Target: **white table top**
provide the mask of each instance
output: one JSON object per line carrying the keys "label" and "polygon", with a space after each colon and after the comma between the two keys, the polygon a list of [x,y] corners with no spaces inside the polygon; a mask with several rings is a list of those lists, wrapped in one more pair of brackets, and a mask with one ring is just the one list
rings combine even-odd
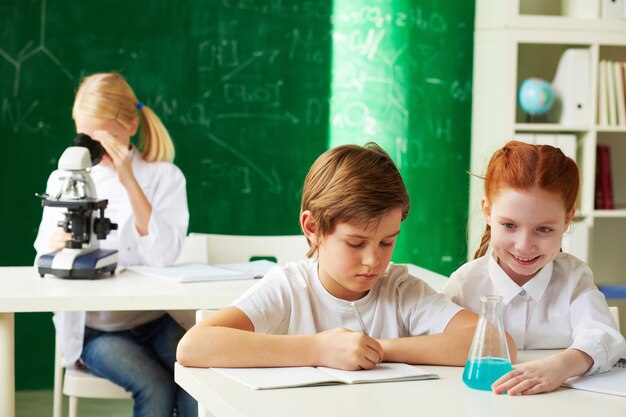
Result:
{"label": "white table top", "polygon": [[69,280],[47,275],[42,279],[32,267],[1,267],[0,272],[0,312],[45,312],[49,311],[116,310],[140,310],[215,309],[223,307],[234,300],[257,280],[220,281],[213,282],[187,283],[183,284],[152,277],[143,276],[130,271],[125,271],[113,276],[94,280]]}
{"label": "white table top", "polygon": [[[43,278],[38,275],[34,267],[0,267],[0,312],[30,312],[100,310],[108,311],[117,310],[136,310],[219,309],[233,301],[258,280],[246,280],[182,283],[171,282],[163,279],[145,276],[129,271],[125,271],[113,276],[92,280],[69,280],[47,275]],[[412,274],[421,278],[439,292],[445,281],[445,277],[414,265],[409,265],[409,270]]]}
{"label": "white table top", "polygon": [[[426,416],[511,417],[528,417],[533,415],[574,417],[581,416],[623,417],[626,413],[626,398],[564,388],[548,394],[516,397],[494,395],[490,392],[473,390],[466,387],[462,381],[463,367],[419,366],[440,375],[440,379],[434,380],[296,388],[256,391],[210,369],[188,368],[176,364],[175,380],[216,417],[236,417],[258,416],[262,409],[264,414],[276,417],[294,417],[344,416],[367,417],[393,416],[397,417],[422,415]],[[548,354],[544,351],[520,352],[520,360],[523,361]]]}

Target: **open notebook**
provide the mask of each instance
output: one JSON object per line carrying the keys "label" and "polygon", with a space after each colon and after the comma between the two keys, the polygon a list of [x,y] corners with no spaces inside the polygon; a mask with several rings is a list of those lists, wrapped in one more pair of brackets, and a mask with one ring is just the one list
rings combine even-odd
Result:
{"label": "open notebook", "polygon": [[583,376],[571,378],[564,383],[563,386],[573,388],[589,391],[620,396],[626,396],[626,359],[620,359],[616,365],[612,367],[609,372],[587,376]]}
{"label": "open notebook", "polygon": [[231,280],[260,278],[264,276],[270,268],[277,264],[266,260],[258,260],[249,262],[229,264],[222,264],[210,265],[198,262],[192,262],[164,267],[142,266],[129,266],[128,270],[136,272],[143,275],[151,276],[176,282],[189,282],[208,281]]}
{"label": "open notebook", "polygon": [[364,383],[387,382],[409,381],[429,379],[437,379],[438,375],[426,371],[415,366],[402,363],[382,363],[370,370],[347,371],[323,367],[295,367],[273,368],[212,368],[217,372],[227,376],[253,389],[258,390],[341,384],[359,384]]}

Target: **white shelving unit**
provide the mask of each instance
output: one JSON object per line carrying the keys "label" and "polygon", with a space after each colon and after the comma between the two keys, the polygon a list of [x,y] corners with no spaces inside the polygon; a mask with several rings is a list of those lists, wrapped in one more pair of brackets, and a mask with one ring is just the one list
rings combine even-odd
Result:
{"label": "white shelving unit", "polygon": [[[597,17],[577,18],[566,16],[564,12],[568,0],[477,0],[474,51],[474,61],[471,172],[482,175],[493,152],[518,134],[530,133],[537,134],[572,134],[576,136],[577,160],[581,174],[581,190],[577,207],[577,216],[571,232],[566,235],[564,246],[571,247],[570,251],[591,265],[598,285],[626,284],[626,127],[597,126],[598,78],[600,60],[626,61],[626,20],[608,20]],[[569,124],[552,123],[549,112],[546,123],[526,123],[526,118],[517,101],[517,93],[522,80],[534,76],[553,81],[562,52],[570,48],[584,48],[590,52],[589,79],[580,79],[580,85],[589,88],[589,110],[585,119]],[[598,144],[610,144],[615,210],[598,210],[594,208],[596,160],[596,148]],[[485,224],[480,208],[480,200],[483,195],[483,181],[472,177],[470,195],[470,221],[468,247],[471,257],[478,246]],[[584,7],[599,8],[599,1],[588,0]],[[598,16],[597,10],[589,9],[590,15]]]}

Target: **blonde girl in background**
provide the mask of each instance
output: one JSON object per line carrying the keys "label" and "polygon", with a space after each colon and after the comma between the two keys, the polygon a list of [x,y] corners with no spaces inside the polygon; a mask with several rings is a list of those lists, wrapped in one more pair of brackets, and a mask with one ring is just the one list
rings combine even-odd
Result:
{"label": "blonde girl in background", "polygon": [[624,339],[617,329],[604,297],[594,284],[592,272],[588,265],[571,255],[560,251],[562,239],[573,218],[579,186],[579,175],[577,165],[558,149],[547,145],[532,145],[511,140],[491,157],[484,180],[485,194],[482,200],[482,208],[487,224],[480,247],[473,260],[453,273],[443,291],[459,305],[476,312],[480,312],[480,297],[488,293],[503,296],[503,320],[505,329],[514,339],[518,349],[566,349],[543,359],[519,364],[492,384],[493,391],[498,394],[508,391],[509,395],[534,394],[555,390],[569,377],[607,371],[626,350]]}
{"label": "blonde girl in background", "polygon": [[[109,199],[105,214],[119,227],[99,243],[103,249],[118,249],[118,266],[135,265],[165,266],[174,262],[182,246],[189,220],[184,174],[173,163],[174,147],[168,132],[156,114],[138,99],[125,79],[118,73],[101,73],[88,76],[82,82],[76,95],[72,113],[77,132],[86,134],[102,144],[106,154],[90,172],[99,199]],[[185,332],[165,311],[96,311],[90,312],[58,312],[53,319],[62,343],[62,351],[67,362],[85,366],[94,374],[108,379],[132,393],[134,401],[134,416],[173,416],[184,417],[197,415],[197,403],[175,383],[173,373],[176,345]],[[63,214],[63,209],[45,207],[34,246],[38,256],[61,248],[70,236],[56,225]],[[54,193],[59,172],[54,171],[48,180],[47,193]],[[141,134],[136,148],[130,141],[139,129]]]}

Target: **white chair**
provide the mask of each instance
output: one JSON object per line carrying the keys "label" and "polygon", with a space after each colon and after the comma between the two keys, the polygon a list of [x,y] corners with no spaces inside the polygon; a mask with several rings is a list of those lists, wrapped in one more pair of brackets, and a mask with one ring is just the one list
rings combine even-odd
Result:
{"label": "white chair", "polygon": [[58,335],[55,339],[54,380],[53,405],[53,417],[62,417],[63,394],[69,397],[69,417],[78,417],[78,403],[80,397],[89,398],[124,399],[131,398],[131,393],[126,391],[122,388],[106,379],[95,376],[88,371],[72,367],[67,367],[61,353],[60,342]]}
{"label": "white chair", "polygon": [[[275,258],[278,264],[305,258],[309,248],[308,244],[304,235],[284,235],[260,236],[211,234],[197,233],[190,233],[186,238],[178,258],[175,263],[179,264],[189,262],[202,262],[210,264],[233,263],[240,263],[249,261],[253,258]],[[189,329],[195,322],[195,312],[187,310],[172,310],[167,312],[184,328]]]}
{"label": "white chair", "polygon": [[210,264],[246,262],[255,257],[274,257],[278,263],[284,263],[290,261],[294,261],[304,258],[309,248],[305,237],[301,235],[257,236],[212,234],[190,233],[187,237],[176,263],[181,263],[194,261],[205,262]]}
{"label": "white chair", "polygon": [[615,321],[617,328],[618,332],[620,329],[620,323],[619,314],[619,310],[617,306],[609,306],[609,309],[613,318]]}

